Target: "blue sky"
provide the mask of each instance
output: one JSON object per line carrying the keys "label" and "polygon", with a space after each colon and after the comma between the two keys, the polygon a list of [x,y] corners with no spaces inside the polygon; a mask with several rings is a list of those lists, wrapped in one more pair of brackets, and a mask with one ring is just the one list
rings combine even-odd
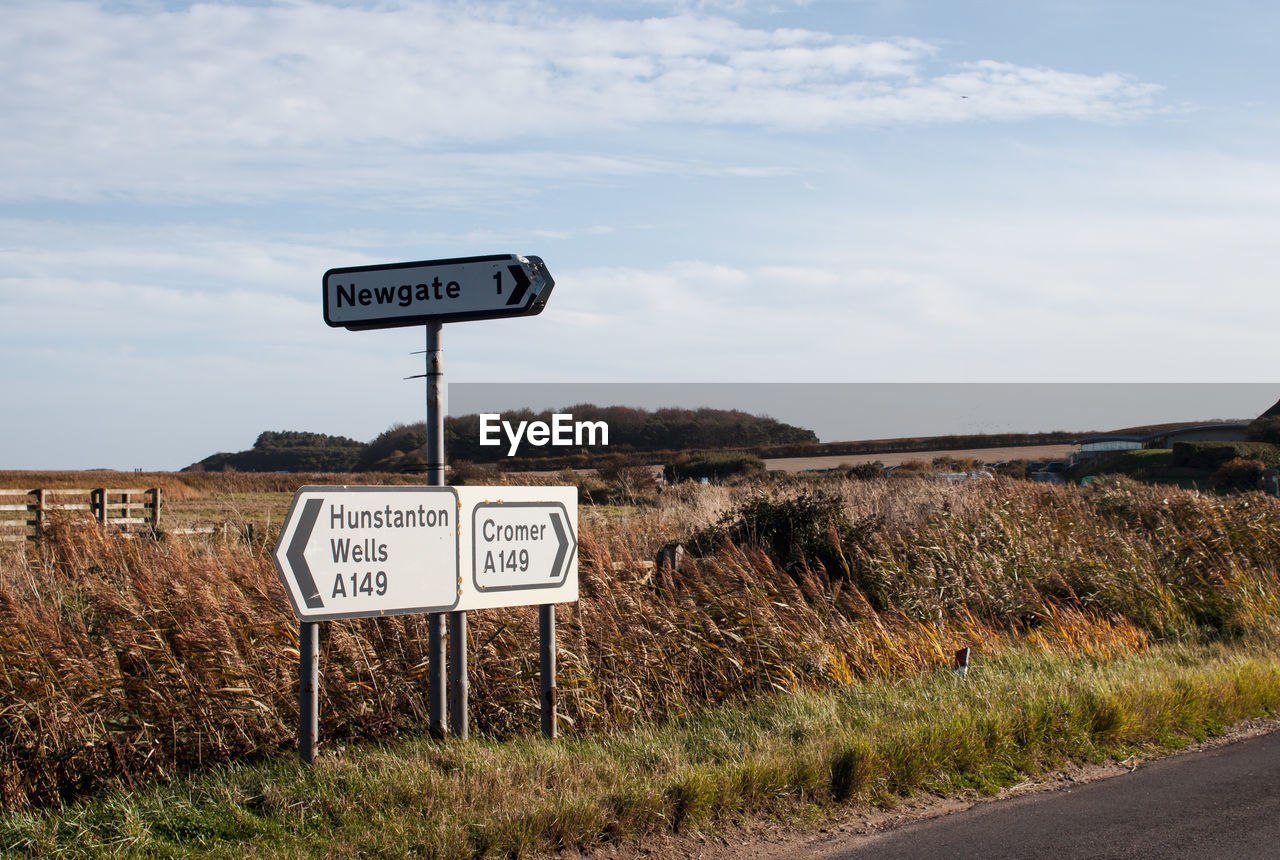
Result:
{"label": "blue sky", "polygon": [[262,429],[305,429],[369,439],[393,423],[422,417],[418,329],[348,333],[322,324],[319,278],[330,267],[492,253],[539,254],[558,282],[542,316],[445,326],[445,377],[452,382],[1271,382],[1278,359],[1280,187],[1274,4],[1235,2],[972,2],[729,0],[718,2],[286,2],[212,3],[0,0],[0,357],[4,364],[0,468],[178,468],[216,451],[246,448]]}

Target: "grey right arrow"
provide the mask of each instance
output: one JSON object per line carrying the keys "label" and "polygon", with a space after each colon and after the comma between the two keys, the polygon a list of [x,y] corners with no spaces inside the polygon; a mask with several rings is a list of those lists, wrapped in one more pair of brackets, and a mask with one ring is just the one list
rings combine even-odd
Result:
{"label": "grey right arrow", "polygon": [[290,543],[286,556],[292,573],[299,587],[306,607],[312,609],[318,609],[324,606],[317,587],[304,555],[308,543],[324,501],[322,497],[306,500],[299,518],[299,524]]}
{"label": "grey right arrow", "polygon": [[551,578],[558,578],[569,551],[576,543],[571,534],[567,534],[567,527],[561,523],[560,514],[551,511],[550,515],[553,528],[556,534],[559,545],[551,573]]}

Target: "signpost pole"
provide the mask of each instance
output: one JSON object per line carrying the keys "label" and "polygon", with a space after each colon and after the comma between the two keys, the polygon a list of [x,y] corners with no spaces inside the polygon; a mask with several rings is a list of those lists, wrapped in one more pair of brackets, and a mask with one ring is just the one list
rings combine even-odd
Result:
{"label": "signpost pole", "polygon": [[[445,654],[441,629],[442,613],[433,613],[429,619],[429,707],[432,732],[441,738],[445,735],[444,715],[447,710],[449,715],[449,730],[462,739],[468,736],[467,620],[465,611],[448,613],[449,658],[448,699],[447,708],[444,674]],[[427,436],[427,463],[428,485],[445,486],[444,416],[443,411],[442,322],[433,320],[426,323]]]}
{"label": "signpost pole", "polygon": [[450,683],[450,729],[454,735],[463,740],[467,739],[469,734],[468,715],[468,700],[469,694],[467,640],[467,611],[455,611],[449,613]]}
{"label": "signpost pole", "polygon": [[541,700],[541,730],[544,737],[553,740],[557,737],[556,643],[555,624],[555,604],[544,604],[539,606],[540,666]]}
{"label": "signpost pole", "polygon": [[429,708],[430,732],[437,739],[442,739],[447,731],[445,720],[446,708],[446,692],[444,680],[445,653],[443,613],[430,613],[428,617]]}
{"label": "signpost pole", "polygon": [[299,757],[304,764],[312,765],[316,758],[318,731],[318,703],[320,682],[319,673],[319,631],[320,623],[303,621],[299,628]]}
{"label": "signpost pole", "polygon": [[[443,418],[442,322],[431,321],[426,324],[426,432],[427,436],[426,455],[427,480],[430,486],[445,486],[445,467]],[[428,618],[429,709],[430,731],[435,738],[443,738],[446,733],[446,711],[444,613],[430,613]]]}

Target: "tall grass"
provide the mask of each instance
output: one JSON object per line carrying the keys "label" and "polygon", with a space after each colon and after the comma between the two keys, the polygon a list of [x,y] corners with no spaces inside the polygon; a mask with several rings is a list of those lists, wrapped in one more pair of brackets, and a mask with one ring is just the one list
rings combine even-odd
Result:
{"label": "tall grass", "polygon": [[[903,677],[947,663],[954,649],[970,645],[986,660],[1014,646],[1105,661],[1160,639],[1275,638],[1278,591],[1274,560],[1280,547],[1280,508],[1260,495],[1221,498],[1121,483],[1081,490],[1002,481],[970,485],[847,481],[826,486],[840,497],[848,527],[830,530],[840,569],[824,568],[809,558],[778,558],[755,546],[726,544],[672,576],[654,577],[644,564],[660,546],[744,509],[755,489],[708,488],[668,492],[659,508],[607,519],[585,508],[580,529],[581,602],[560,611],[559,699],[563,730],[576,736],[698,713],[712,703],[751,701],[775,690],[844,689],[862,680]],[[10,809],[59,804],[105,785],[153,780],[216,762],[279,752],[295,741],[297,629],[265,546],[214,541],[129,540],[65,522],[38,543],[5,550],[0,569],[0,805]],[[425,617],[327,622],[322,629],[322,732],[326,745],[421,731],[427,722]],[[471,613],[472,727],[497,739],[531,731],[538,723],[536,611],[520,609]],[[799,483],[767,490],[775,498],[813,489]]]}
{"label": "tall grass", "polygon": [[761,815],[822,821],[850,803],[888,805],[921,790],[988,794],[1068,761],[1120,758],[1157,747],[1178,747],[1244,718],[1273,715],[1280,706],[1280,661],[1267,651],[1217,646],[1160,646],[1107,663],[1016,648],[988,660],[961,685],[945,669],[891,682],[866,682],[836,689],[765,695],[750,703],[705,707],[694,715],[550,745],[534,739],[437,743],[419,740],[322,758],[313,769],[286,758],[216,770],[145,791],[110,791],[59,812],[30,811],[0,816],[0,853],[38,856],[418,856],[444,858],[506,858],[616,844],[648,833],[692,832]]}

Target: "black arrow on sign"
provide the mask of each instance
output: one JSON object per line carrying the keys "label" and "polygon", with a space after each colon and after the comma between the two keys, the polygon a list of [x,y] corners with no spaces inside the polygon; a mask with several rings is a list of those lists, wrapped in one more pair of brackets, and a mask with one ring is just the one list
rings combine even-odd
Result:
{"label": "black arrow on sign", "polygon": [[558,577],[570,548],[576,544],[571,535],[566,535],[566,528],[561,522],[560,515],[552,511],[550,515],[553,528],[556,534],[559,545],[551,573],[553,579]]}
{"label": "black arrow on sign", "polygon": [[300,515],[299,523],[286,554],[292,573],[300,588],[306,607],[312,609],[324,608],[320,594],[305,558],[304,553],[323,504],[323,498],[313,498],[306,501]]}
{"label": "black arrow on sign", "polygon": [[516,287],[511,296],[506,303],[506,305],[518,305],[522,300],[531,284],[530,280],[524,272],[522,266],[508,266],[509,271],[516,283]]}

